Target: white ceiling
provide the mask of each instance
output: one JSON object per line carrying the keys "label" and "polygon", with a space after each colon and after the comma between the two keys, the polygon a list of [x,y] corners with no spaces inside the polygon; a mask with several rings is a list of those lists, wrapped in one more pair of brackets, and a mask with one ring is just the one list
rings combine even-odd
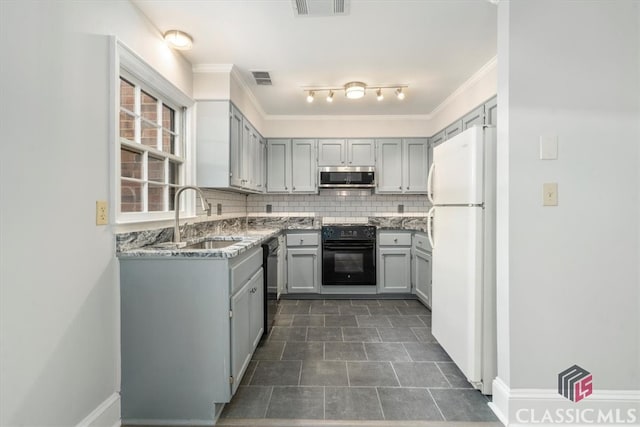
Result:
{"label": "white ceiling", "polygon": [[[349,14],[345,16],[321,17],[295,17],[293,3],[287,0],[132,0],[162,32],[171,29],[181,29],[194,37],[194,49],[183,54],[195,67],[211,64],[234,64],[265,113],[269,115],[398,115],[429,114],[453,92],[496,55],[496,6],[485,0],[351,0]],[[307,103],[302,88],[312,86],[341,86],[354,79],[371,85],[404,84],[409,85],[404,102],[397,100],[390,90],[386,90],[384,101],[378,101],[372,91],[360,100],[348,100],[339,92],[331,105],[324,100],[325,94],[318,95],[313,103]],[[273,86],[257,86],[249,73],[254,70],[270,72]]]}

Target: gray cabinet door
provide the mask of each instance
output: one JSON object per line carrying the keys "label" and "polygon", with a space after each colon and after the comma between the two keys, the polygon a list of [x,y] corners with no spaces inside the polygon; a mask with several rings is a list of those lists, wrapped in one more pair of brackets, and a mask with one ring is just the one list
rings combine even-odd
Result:
{"label": "gray cabinet door", "polygon": [[252,157],[252,127],[249,121],[245,119],[243,119],[242,135],[240,153],[240,169],[239,173],[240,177],[240,186],[244,188],[248,188],[250,184],[249,179],[249,173],[252,173],[252,166],[251,161]]}
{"label": "gray cabinet door", "polygon": [[477,125],[483,125],[485,121],[484,116],[485,112],[484,105],[481,105],[465,115],[462,119],[462,126],[463,130],[465,130],[472,126]]}
{"label": "gray cabinet door", "polygon": [[259,177],[257,183],[257,190],[261,192],[266,192],[266,169],[267,171],[266,162],[266,140],[260,136],[259,141],[259,145],[258,162],[257,166],[259,170]]}
{"label": "gray cabinet door", "polygon": [[495,126],[497,125],[497,97],[494,97],[488,101],[484,104],[485,114],[485,124]]}
{"label": "gray cabinet door", "polygon": [[291,185],[291,169],[290,162],[291,158],[290,143],[290,139],[271,139],[267,141],[267,192],[289,192]]}
{"label": "gray cabinet door", "polygon": [[430,253],[424,252],[419,250],[415,250],[413,260],[413,273],[415,289],[415,292],[418,298],[425,304],[431,308],[431,276],[432,272],[431,255]]}
{"label": "gray cabinet door", "polygon": [[235,107],[231,106],[230,119],[230,168],[229,172],[230,178],[230,185],[238,187],[242,185],[242,179],[241,175],[242,171],[242,162],[243,124],[244,118],[240,112]]}
{"label": "gray cabinet door", "polygon": [[410,247],[380,247],[378,263],[379,265],[378,290],[381,293],[409,293],[411,290],[411,251]]}
{"label": "gray cabinet door", "polygon": [[297,193],[317,193],[317,185],[316,181],[317,173],[316,150],[315,140],[311,139],[294,139],[292,142],[292,160],[291,164],[292,174],[292,192]]}
{"label": "gray cabinet door", "polygon": [[404,193],[426,193],[427,189],[428,163],[428,140],[425,138],[404,139],[404,152],[403,171],[404,175],[403,186]]}
{"label": "gray cabinet door", "polygon": [[250,325],[249,321],[250,305],[250,282],[247,282],[242,288],[231,297],[231,309],[232,313],[231,322],[231,370],[234,380],[232,384],[232,394],[235,394],[240,382],[240,378],[244,373],[252,355],[252,350],[250,346]]}
{"label": "gray cabinet door", "polygon": [[342,139],[318,139],[318,166],[343,166],[346,164],[345,141]]}
{"label": "gray cabinet door", "polygon": [[319,273],[319,250],[317,247],[309,248],[302,248],[295,247],[291,248],[287,248],[287,269],[288,293],[318,293]]}
{"label": "gray cabinet door", "polygon": [[250,307],[249,314],[249,325],[250,323],[249,339],[251,354],[255,350],[262,336],[264,329],[264,293],[263,270],[262,268],[256,272],[249,282]]}
{"label": "gray cabinet door", "polygon": [[380,139],[376,141],[377,148],[376,171],[377,176],[376,178],[378,182],[376,192],[379,193],[402,193],[402,139]]}
{"label": "gray cabinet door", "polygon": [[449,139],[454,136],[458,134],[463,130],[462,127],[462,121],[461,119],[457,121],[448,126],[445,130],[445,139]]}
{"label": "gray cabinet door", "polygon": [[444,129],[434,135],[430,138],[430,144],[434,147],[445,141],[445,131]]}
{"label": "gray cabinet door", "polygon": [[349,166],[375,166],[375,141],[371,139],[351,139],[347,141],[347,161]]}

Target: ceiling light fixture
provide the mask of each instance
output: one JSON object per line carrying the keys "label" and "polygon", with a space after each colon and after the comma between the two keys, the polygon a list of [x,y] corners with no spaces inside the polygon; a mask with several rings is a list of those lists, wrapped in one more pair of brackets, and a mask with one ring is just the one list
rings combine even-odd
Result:
{"label": "ceiling light fixture", "polygon": [[330,103],[333,102],[333,98],[334,94],[333,90],[330,90],[327,96],[326,101]]}
{"label": "ceiling light fixture", "polygon": [[309,91],[306,99],[308,103],[312,103],[314,101],[314,97],[315,93],[314,91]]}
{"label": "ceiling light fixture", "polygon": [[362,98],[365,94],[366,84],[361,82],[354,82],[356,81],[345,84],[344,88],[345,92],[345,96],[350,99],[357,99]]}
{"label": "ceiling light fixture", "polygon": [[193,41],[192,37],[188,34],[179,30],[170,30],[165,32],[163,36],[165,41],[173,48],[179,50],[187,50],[191,49],[193,45]]}
{"label": "ceiling light fixture", "polygon": [[362,82],[357,81],[347,82],[344,86],[338,87],[305,87],[301,88],[307,93],[307,102],[312,103],[316,92],[327,92],[326,101],[329,103],[333,103],[335,92],[340,91],[344,91],[346,97],[350,99],[359,99],[365,96],[367,89],[375,90],[377,100],[380,101],[384,100],[383,89],[393,89],[400,100],[405,99],[405,94],[403,90],[409,86],[401,84],[385,85],[368,85]]}

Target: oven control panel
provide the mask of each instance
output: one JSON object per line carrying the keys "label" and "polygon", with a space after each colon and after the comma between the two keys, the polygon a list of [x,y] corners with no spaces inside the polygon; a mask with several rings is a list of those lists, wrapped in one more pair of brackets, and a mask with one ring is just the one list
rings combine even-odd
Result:
{"label": "oven control panel", "polygon": [[343,226],[322,226],[322,237],[323,241],[326,240],[375,240],[376,230],[375,226],[366,226],[354,225],[352,226],[347,225]]}

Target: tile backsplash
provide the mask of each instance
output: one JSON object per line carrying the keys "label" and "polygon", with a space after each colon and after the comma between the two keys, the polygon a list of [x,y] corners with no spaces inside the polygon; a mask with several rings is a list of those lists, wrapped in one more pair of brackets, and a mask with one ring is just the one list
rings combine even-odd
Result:
{"label": "tile backsplash", "polygon": [[426,195],[363,195],[359,193],[347,195],[337,195],[329,193],[316,195],[278,195],[274,194],[260,195],[249,195],[247,199],[247,211],[248,215],[267,214],[267,204],[271,205],[272,214],[296,212],[297,213],[307,213],[323,217],[362,217],[398,214],[400,204],[403,211],[402,215],[425,215],[431,206]]}

